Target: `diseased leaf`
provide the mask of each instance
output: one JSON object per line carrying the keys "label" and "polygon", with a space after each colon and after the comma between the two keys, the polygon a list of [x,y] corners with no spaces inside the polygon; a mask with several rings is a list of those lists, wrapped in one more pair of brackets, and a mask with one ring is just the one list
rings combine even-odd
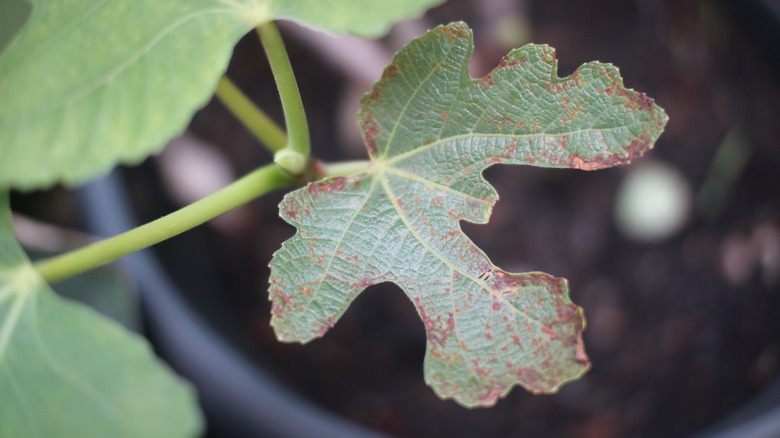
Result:
{"label": "diseased leaf", "polygon": [[518,383],[534,393],[553,393],[564,383],[581,376],[590,366],[581,340],[585,322],[581,308],[569,301],[567,280],[539,272],[515,274],[500,270],[462,233],[458,221],[487,222],[498,194],[480,175],[487,166],[500,163],[584,169],[589,170],[627,163],[653,146],[668,117],[649,97],[625,88],[615,66],[588,62],[567,78],[558,79],[553,49],[533,44],[511,52],[491,74],[477,81],[468,76],[468,64],[472,51],[471,32],[462,22],[436,28],[403,48],[363,100],[359,118],[371,161],[369,169],[353,176],[325,179],[288,194],[280,205],[280,215],[298,230],[275,254],[271,264],[270,297],[273,307],[272,323],[280,340],[304,342],[325,334],[362,290],[373,284],[388,281],[399,285],[411,299],[424,323],[428,339],[424,368],[426,382],[443,398],[451,398],[468,407],[492,405]]}
{"label": "diseased leaf", "polygon": [[199,435],[202,425],[194,391],[156,358],[146,341],[90,309],[57,296],[33,269],[14,237],[6,193],[0,193],[0,436],[20,438],[31,437],[191,437]]}
{"label": "diseased leaf", "polygon": [[44,188],[60,182],[70,185],[79,184],[104,172],[117,163],[135,163],[160,150],[170,138],[185,129],[194,112],[210,98],[238,40],[255,26],[277,18],[292,19],[321,29],[376,37],[396,20],[416,15],[439,0],[367,1],[359,0],[163,0],[149,1],[127,0],[31,0],[33,11],[28,22],[0,55],[0,189],[11,187],[25,189]]}

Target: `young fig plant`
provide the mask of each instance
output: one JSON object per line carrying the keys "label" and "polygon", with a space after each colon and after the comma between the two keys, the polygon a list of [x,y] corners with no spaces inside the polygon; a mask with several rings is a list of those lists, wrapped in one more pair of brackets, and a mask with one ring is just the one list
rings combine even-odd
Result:
{"label": "young fig plant", "polygon": [[370,166],[350,176],[327,178],[287,194],[280,206],[280,215],[298,230],[274,255],[271,263],[270,294],[273,326],[280,340],[306,342],[323,335],[343,314],[351,302],[368,286],[382,282],[394,282],[409,296],[425,326],[427,341],[424,369],[425,380],[441,398],[452,398],[465,407],[491,406],[518,384],[535,393],[554,393],[564,383],[582,377],[590,365],[581,337],[586,324],[582,309],[570,301],[567,281],[542,272],[510,273],[498,267],[460,230],[460,220],[486,224],[498,195],[482,176],[484,169],[498,163],[592,170],[624,164],[650,150],[666,124],[667,116],[647,95],[625,88],[616,67],[598,62],[587,63],[567,78],[559,78],[553,48],[533,44],[510,52],[493,72],[476,81],[469,76],[468,67],[473,48],[471,31],[464,23],[455,23],[432,30],[401,49],[362,102],[359,119],[370,161]]}

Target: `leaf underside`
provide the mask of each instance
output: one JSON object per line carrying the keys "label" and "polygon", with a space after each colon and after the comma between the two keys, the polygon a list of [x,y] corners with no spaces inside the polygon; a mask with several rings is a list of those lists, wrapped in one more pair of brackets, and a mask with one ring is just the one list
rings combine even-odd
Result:
{"label": "leaf underside", "polygon": [[170,138],[184,130],[195,111],[206,103],[214,92],[219,76],[225,71],[235,43],[254,26],[279,18],[295,20],[302,24],[338,33],[378,36],[397,20],[414,16],[441,0],[408,0],[389,2],[382,0],[166,0],[148,1],[126,0],[31,0],[33,12],[25,26],[0,55],[0,188],[38,189],[61,183],[75,185],[99,175],[118,163],[135,163],[160,150]]}
{"label": "leaf underside", "polygon": [[13,232],[7,194],[0,193],[0,408],[0,436],[5,437],[184,437],[198,436],[202,423],[194,391],[155,357],[146,341],[90,309],[57,296],[35,271],[16,241]]}
{"label": "leaf underside", "polygon": [[372,165],[365,171],[348,177],[325,179],[288,194],[280,205],[280,215],[298,230],[275,254],[271,263],[270,295],[273,326],[280,340],[304,342],[323,335],[367,286],[390,281],[401,287],[413,303],[425,327],[428,340],[424,368],[425,380],[441,398],[452,398],[467,407],[492,405],[517,383],[535,393],[554,393],[563,383],[580,377],[590,366],[581,338],[586,323],[581,308],[569,301],[567,280],[538,272],[515,274],[498,269],[461,231],[459,221],[487,223],[498,194],[481,176],[487,166],[502,163],[591,170],[624,164],[651,148],[667,121],[665,113],[647,96],[625,88],[615,66],[588,62],[567,78],[557,78],[553,48],[533,44],[511,52],[492,73],[476,81],[468,76],[468,63],[473,49],[471,32],[462,22],[436,28],[402,49],[362,103],[359,119]]}

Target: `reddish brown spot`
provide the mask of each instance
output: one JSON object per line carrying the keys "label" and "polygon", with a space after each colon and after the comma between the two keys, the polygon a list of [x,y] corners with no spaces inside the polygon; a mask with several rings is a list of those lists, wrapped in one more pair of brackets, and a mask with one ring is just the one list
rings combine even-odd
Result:
{"label": "reddish brown spot", "polygon": [[544,376],[538,371],[529,367],[518,367],[514,373],[523,386],[531,392],[536,394],[540,393],[549,392],[548,384]]}
{"label": "reddish brown spot", "polygon": [[297,219],[298,211],[294,209],[285,209],[284,212],[286,216],[294,220]]}
{"label": "reddish brown spot", "polygon": [[443,241],[454,237],[460,234],[461,232],[458,230],[455,230],[451,231],[444,236],[439,239],[442,241]]}
{"label": "reddish brown spot", "polygon": [[471,362],[473,362],[475,369],[475,370],[479,376],[486,377],[489,373],[486,369],[482,368],[479,365],[480,361],[479,359],[475,359]]}
{"label": "reddish brown spot", "polygon": [[454,26],[450,26],[442,27],[440,28],[446,37],[449,42],[456,38],[460,38],[467,37],[467,35],[461,26]]}
{"label": "reddish brown spot", "polygon": [[491,73],[481,79],[477,82],[477,85],[483,88],[486,88],[491,87],[496,85],[495,79],[493,78],[493,74],[491,71]]}
{"label": "reddish brown spot", "polygon": [[491,386],[487,392],[479,397],[479,405],[486,407],[493,406],[501,396],[501,395],[505,390],[507,385],[502,382],[496,382],[492,381],[489,382]]}
{"label": "reddish brown spot", "polygon": [[398,66],[394,64],[390,64],[390,65],[386,67],[383,73],[382,77],[385,78],[392,78],[398,75]]}
{"label": "reddish brown spot", "polygon": [[419,298],[415,298],[414,302],[420,317],[425,325],[427,337],[430,341],[442,347],[445,347],[448,338],[455,328],[454,313],[448,313],[446,322],[442,322],[442,315],[431,315],[427,313]]}
{"label": "reddish brown spot", "polygon": [[344,177],[335,177],[321,182],[311,183],[307,187],[307,192],[311,194],[318,192],[327,192],[342,191],[345,187],[348,182],[353,182],[356,180],[354,178]]}
{"label": "reddish brown spot", "polygon": [[525,64],[528,60],[524,57],[511,58],[508,56],[504,56],[501,61],[498,68],[512,67]]}
{"label": "reddish brown spot", "polygon": [[558,337],[558,335],[553,332],[549,327],[543,326],[541,328],[542,332],[543,332],[549,336],[553,339],[557,339]]}
{"label": "reddish brown spot", "polygon": [[[380,131],[379,127],[372,114],[368,114],[361,120],[361,128],[363,132],[364,140],[368,151],[371,156],[376,156],[378,149],[376,138]],[[374,93],[378,93],[376,86],[374,89]],[[375,97],[373,93],[371,97],[377,99],[378,95]]]}
{"label": "reddish brown spot", "polygon": [[645,111],[651,111],[654,101],[654,99],[648,96],[644,93],[638,93],[638,97],[639,103],[640,108]]}

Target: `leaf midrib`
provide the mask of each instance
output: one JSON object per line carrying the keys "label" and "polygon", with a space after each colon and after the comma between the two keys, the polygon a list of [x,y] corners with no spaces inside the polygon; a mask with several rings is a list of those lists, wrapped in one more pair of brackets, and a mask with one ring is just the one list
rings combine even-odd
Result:
{"label": "leaf midrib", "polygon": [[385,166],[390,167],[419,154],[440,146],[463,139],[477,139],[481,138],[492,139],[504,139],[513,140],[542,138],[547,137],[558,138],[571,135],[607,132],[620,129],[624,129],[637,123],[628,124],[604,128],[591,128],[581,129],[559,133],[510,134],[469,133],[456,135],[437,140],[420,146],[404,153],[388,158],[377,159],[384,162]]}
{"label": "leaf midrib", "polygon": [[542,328],[544,325],[540,320],[522,312],[506,300],[501,293],[496,292],[480,279],[461,269],[452,263],[422,237],[412,225],[406,215],[401,208],[397,198],[383,172],[376,173],[376,179],[380,180],[383,189],[387,195],[397,214],[407,229],[428,252],[432,254],[449,268],[452,272],[456,272],[472,281],[482,289],[498,299],[502,303],[518,315],[535,323]]}

